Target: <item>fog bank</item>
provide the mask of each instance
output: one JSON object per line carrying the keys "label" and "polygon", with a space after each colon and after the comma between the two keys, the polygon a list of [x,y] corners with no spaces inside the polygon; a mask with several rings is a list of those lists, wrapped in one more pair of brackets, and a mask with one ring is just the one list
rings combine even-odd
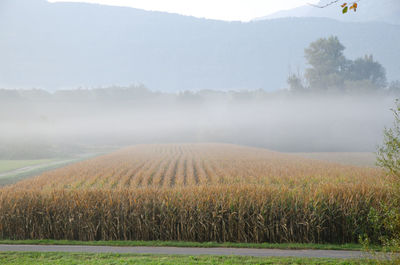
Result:
{"label": "fog bank", "polygon": [[296,94],[285,92],[268,93],[263,91],[231,92],[201,91],[197,92],[167,93],[154,93],[141,86],[135,87],[61,91],[50,93],[40,90],[0,90],[0,157],[14,156],[18,157],[25,156],[32,157],[55,156],[80,151],[89,146],[122,146],[145,143],[188,142],[222,142],[263,147],[278,151],[301,152],[352,151],[356,152],[375,151],[377,145],[381,143],[384,126],[391,126],[392,114],[390,110],[394,105],[394,95],[374,93],[360,95],[340,94]]}

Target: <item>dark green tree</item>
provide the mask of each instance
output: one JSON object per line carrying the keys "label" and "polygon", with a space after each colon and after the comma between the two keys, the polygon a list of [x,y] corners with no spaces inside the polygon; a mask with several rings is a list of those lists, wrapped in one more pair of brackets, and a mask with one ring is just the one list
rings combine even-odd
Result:
{"label": "dark green tree", "polygon": [[387,83],[386,76],[386,72],[383,66],[378,62],[374,60],[372,55],[365,55],[364,57],[356,59],[356,60],[349,63],[349,67],[348,72],[346,78],[350,80],[355,81],[368,80],[373,85],[377,88],[381,88],[386,87]]}

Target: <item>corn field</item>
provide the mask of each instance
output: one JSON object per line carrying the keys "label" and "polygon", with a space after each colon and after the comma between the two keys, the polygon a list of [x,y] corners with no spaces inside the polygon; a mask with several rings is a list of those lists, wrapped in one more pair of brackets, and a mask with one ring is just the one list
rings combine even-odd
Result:
{"label": "corn field", "polygon": [[295,156],[254,148],[223,144],[166,144],[162,145],[139,145],[48,172],[40,176],[0,189],[0,237],[4,239],[59,239],[82,240],[167,240],[237,242],[295,242],[342,243],[357,242],[360,235],[368,234],[373,240],[385,234],[384,230],[376,228],[367,217],[372,207],[380,211],[380,202],[390,202],[390,180],[377,168],[348,166],[306,159]]}
{"label": "corn field", "polygon": [[382,172],[378,169],[347,166],[303,158],[283,153],[273,152],[263,149],[224,144],[166,144],[162,145],[140,145],[122,150],[90,160],[73,164],[18,183],[15,188],[32,190],[75,189],[132,189],[150,187],[164,188],[206,185],[233,184],[237,183],[255,184],[273,186],[287,186],[291,187],[306,186],[317,186],[324,183],[334,183],[341,184],[346,183],[376,185],[383,185],[386,181]]}

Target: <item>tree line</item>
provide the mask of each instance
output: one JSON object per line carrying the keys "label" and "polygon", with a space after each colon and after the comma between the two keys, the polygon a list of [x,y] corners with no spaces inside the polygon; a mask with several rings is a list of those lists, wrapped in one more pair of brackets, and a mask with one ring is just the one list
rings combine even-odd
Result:
{"label": "tree line", "polygon": [[400,90],[400,81],[395,81],[388,83],[386,76],[386,70],[379,62],[375,60],[372,54],[367,54],[354,60],[350,60],[344,56],[343,51],[346,49],[336,36],[332,36],[328,38],[321,38],[311,43],[305,50],[305,56],[308,66],[305,70],[304,75],[297,73],[290,73],[288,77],[287,82],[291,91],[356,91],[358,92],[378,90],[387,88],[392,91]]}

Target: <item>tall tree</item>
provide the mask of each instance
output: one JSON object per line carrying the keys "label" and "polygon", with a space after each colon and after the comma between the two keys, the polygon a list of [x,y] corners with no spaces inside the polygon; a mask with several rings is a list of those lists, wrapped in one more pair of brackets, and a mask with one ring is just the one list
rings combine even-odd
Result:
{"label": "tall tree", "polygon": [[343,85],[345,71],[348,63],[343,54],[345,47],[341,44],[336,36],[330,36],[332,37],[319,39],[316,41],[311,43],[309,47],[305,49],[305,57],[308,63],[312,67],[306,68],[305,77],[307,81],[312,88],[325,89],[332,87],[338,87]]}

